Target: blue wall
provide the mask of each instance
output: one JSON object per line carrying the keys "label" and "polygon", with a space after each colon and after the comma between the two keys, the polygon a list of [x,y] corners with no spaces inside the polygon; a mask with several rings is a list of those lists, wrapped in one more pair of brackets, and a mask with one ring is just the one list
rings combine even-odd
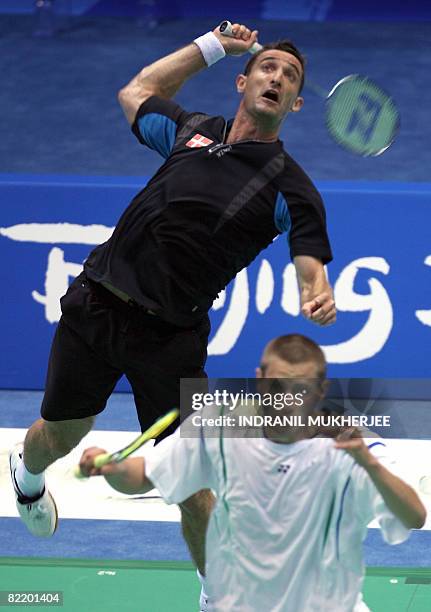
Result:
{"label": "blue wall", "polygon": [[[431,360],[431,249],[429,215],[431,184],[320,182],[319,186],[326,202],[335,260],[329,267],[329,277],[335,288],[339,312],[337,325],[323,330],[302,320],[298,312],[298,303],[285,238],[281,237],[229,286],[223,298],[216,303],[211,314],[213,326],[208,371],[211,376],[252,376],[263,345],[272,336],[295,331],[309,334],[324,347],[330,364],[330,375],[334,377],[428,377]],[[120,178],[3,175],[0,179],[0,200],[2,204],[0,247],[3,298],[0,305],[2,340],[0,388],[43,388],[50,341],[58,315],[58,300],[94,245],[106,239],[125,206],[142,185],[142,179]]]}
{"label": "blue wall", "polygon": [[[250,0],[246,3],[242,0],[219,0],[215,3],[209,3],[198,0],[154,0],[152,12],[159,17],[205,17],[222,13],[228,18],[239,19],[245,17],[254,18],[314,21],[335,21],[376,20],[399,21],[408,20],[419,21],[431,19],[431,5],[424,0],[413,0],[406,2],[399,0],[363,0],[359,3],[355,0],[292,0]],[[147,10],[139,0],[50,0],[58,13],[67,13],[89,15],[123,15],[127,16],[143,14]],[[0,0],[0,13],[24,13],[33,11],[35,0]]]}

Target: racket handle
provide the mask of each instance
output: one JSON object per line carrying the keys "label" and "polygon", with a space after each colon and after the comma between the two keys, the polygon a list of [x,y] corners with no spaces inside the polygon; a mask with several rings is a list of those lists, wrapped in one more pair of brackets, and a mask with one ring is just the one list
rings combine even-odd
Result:
{"label": "racket handle", "polygon": [[[96,456],[93,463],[94,467],[98,468],[102,467],[108,463],[109,463],[111,456],[109,453],[103,453]],[[77,479],[81,479],[88,478],[88,476],[82,473],[79,465],[76,465],[73,471],[74,475]]]}
{"label": "racket handle", "polygon": [[101,454],[96,456],[93,463],[94,463],[94,467],[98,468],[102,467],[108,463],[109,463],[111,459],[111,455],[108,453],[103,453]]}
{"label": "racket handle", "polygon": [[84,479],[88,477],[84,474],[82,472],[79,465],[76,465],[74,469],[73,470],[73,474],[75,478],[80,479]]}
{"label": "racket handle", "polygon": [[[228,37],[234,37],[233,33],[232,32],[232,25],[230,21],[226,20],[225,20],[220,24],[219,29],[221,34]],[[254,54],[261,50],[263,48],[262,45],[256,42],[252,46],[248,51],[250,54]]]}

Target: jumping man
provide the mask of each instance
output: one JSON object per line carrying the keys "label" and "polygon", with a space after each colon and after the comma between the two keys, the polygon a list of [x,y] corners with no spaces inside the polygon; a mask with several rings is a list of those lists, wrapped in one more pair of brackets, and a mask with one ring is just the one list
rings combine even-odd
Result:
{"label": "jumping man", "polygon": [[[187,79],[226,55],[244,55],[256,41],[258,32],[234,23],[232,38],[222,36],[218,28],[196,39],[192,43],[144,68],[119,94],[120,103],[137,139],[165,157],[163,165],[123,213],[111,238],[92,252],[79,275],[61,301],[62,315],[52,345],[41,417],[29,428],[24,444],[11,451],[10,466],[20,515],[33,535],[52,536],[57,526],[57,510],[53,499],[45,485],[44,470],[59,458],[68,454],[90,430],[120,377],[125,374],[132,386],[140,425],[143,430],[168,409],[179,405],[179,378],[204,377],[209,329],[208,311],[218,293],[280,234],[285,234],[298,277],[303,317],[323,327],[335,322],[335,305],[323,266],[332,259],[322,200],[310,179],[284,149],[278,137],[283,122],[289,113],[297,113],[303,105],[304,58],[290,40],[267,45],[250,59],[235,83],[241,100],[233,121],[199,112],[186,112],[172,98]],[[198,568],[204,573],[204,537],[214,498],[206,490],[181,503],[184,534]]]}

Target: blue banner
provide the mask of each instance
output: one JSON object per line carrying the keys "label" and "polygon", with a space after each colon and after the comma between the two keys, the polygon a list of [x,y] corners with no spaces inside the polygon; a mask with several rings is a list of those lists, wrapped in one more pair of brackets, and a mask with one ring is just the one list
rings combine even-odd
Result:
{"label": "blue banner", "polygon": [[[328,267],[328,275],[334,288],[338,311],[338,322],[330,328],[319,328],[305,321],[299,314],[299,298],[293,264],[289,262],[286,238],[281,236],[229,285],[214,303],[211,313],[212,327],[209,348],[208,372],[212,377],[233,376],[252,376],[265,343],[274,336],[297,331],[311,336],[325,349],[331,377],[391,377],[396,378],[429,377],[431,358],[431,246],[430,220],[431,184],[359,183],[338,183],[320,182],[319,187],[326,202],[329,228],[335,259]],[[81,270],[83,261],[92,248],[109,237],[116,221],[132,197],[145,183],[144,178],[45,176],[4,176],[0,178],[1,213],[0,242],[3,298],[0,306],[2,326],[2,366],[0,370],[0,388],[43,389],[51,338],[60,314],[59,301],[71,280]]]}

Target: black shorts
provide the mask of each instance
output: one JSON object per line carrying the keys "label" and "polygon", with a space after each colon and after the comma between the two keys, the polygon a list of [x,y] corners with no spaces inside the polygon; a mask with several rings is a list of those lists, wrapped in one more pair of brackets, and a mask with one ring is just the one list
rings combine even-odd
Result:
{"label": "black shorts", "polygon": [[[124,374],[131,384],[141,429],[145,430],[159,417],[174,407],[179,407],[180,395],[180,378],[207,378],[204,369],[207,356],[207,345],[210,326],[207,316],[195,328],[185,329],[168,323],[136,306],[129,305],[100,285],[91,281],[82,273],[74,281],[61,301],[62,315],[53,340],[48,367],[46,388],[41,410],[42,417],[49,421],[77,419],[95,415],[102,411],[118,380]],[[161,437],[170,433],[176,428],[171,426]]]}

